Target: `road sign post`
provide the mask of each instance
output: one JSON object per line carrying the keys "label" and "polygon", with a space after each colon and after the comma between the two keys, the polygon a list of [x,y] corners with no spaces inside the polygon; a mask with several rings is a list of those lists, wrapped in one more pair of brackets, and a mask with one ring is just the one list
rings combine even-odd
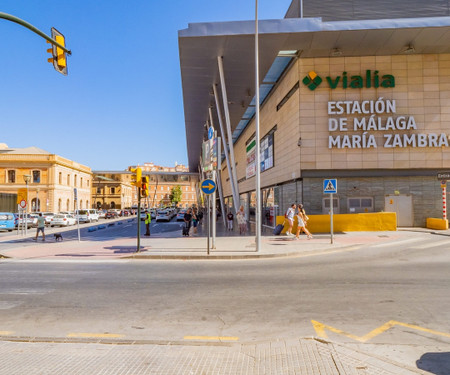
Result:
{"label": "road sign post", "polygon": [[201,182],[200,187],[201,191],[205,194],[207,195],[208,205],[207,210],[208,218],[207,223],[208,221],[208,226],[207,247],[207,254],[209,255],[210,251],[210,247],[211,227],[211,208],[210,210],[211,202],[211,194],[215,193],[217,186],[214,180],[210,179],[206,179]]}
{"label": "road sign post", "polygon": [[333,217],[333,194],[337,193],[337,180],[335,179],[325,179],[323,182],[323,193],[326,194],[330,194],[330,230],[331,244],[335,243],[334,242],[334,238]]}
{"label": "road sign post", "polygon": [[78,240],[79,242],[81,241],[80,234],[79,217],[80,216],[79,212],[78,199],[78,195],[77,188],[74,188],[74,200],[76,205],[75,209],[77,221]]}

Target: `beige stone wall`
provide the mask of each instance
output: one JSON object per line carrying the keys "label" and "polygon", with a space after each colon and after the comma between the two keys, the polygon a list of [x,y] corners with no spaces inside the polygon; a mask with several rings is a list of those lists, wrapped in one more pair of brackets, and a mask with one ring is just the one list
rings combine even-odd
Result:
{"label": "beige stone wall", "polygon": [[[297,145],[299,137],[299,113],[298,109],[299,97],[299,91],[297,90],[278,112],[276,106],[286,95],[298,81],[298,70],[295,64],[287,73],[283,80],[279,83],[277,88],[267,99],[261,108],[260,113],[260,137],[263,138],[276,124],[277,128],[274,134],[274,167],[265,171],[261,175],[261,181],[262,187],[272,185],[282,181],[287,181],[300,177],[300,150]],[[245,178],[247,164],[246,143],[255,131],[255,122],[252,120],[234,146],[235,157],[237,165],[237,180]],[[228,179],[228,169],[224,160],[222,167],[222,176],[224,196],[232,196],[231,189]],[[255,190],[255,176],[239,184],[239,193]]]}
{"label": "beige stone wall", "polygon": [[[419,134],[440,133],[450,134],[450,54],[429,54],[424,55],[369,56],[299,59],[288,72],[261,108],[261,118],[260,135],[262,137],[277,124],[277,129],[274,136],[275,151],[274,168],[261,173],[261,187],[270,186],[274,184],[287,182],[301,177],[301,171],[309,170],[362,169],[417,169],[424,168],[437,169],[450,167],[450,147],[406,147],[384,148],[385,134]],[[356,114],[328,115],[328,101],[357,101],[376,100],[380,98],[396,101],[396,112],[391,114],[384,113],[376,114],[385,123],[387,117],[413,116],[418,129],[402,130],[370,130],[366,135],[373,134],[378,148],[329,148],[329,136],[363,134],[361,130],[353,131],[353,117],[370,119],[371,114]],[[378,87],[364,88],[343,88],[339,83],[338,88],[331,90],[326,80],[327,75],[333,78],[340,76],[342,83],[343,71],[347,72],[349,84],[353,75],[360,75],[365,79],[366,70],[377,71],[381,82],[383,75],[388,74],[395,76],[395,88]],[[238,180],[244,179],[246,171],[246,143],[255,131],[254,121],[252,121],[234,146]],[[330,117],[347,117],[349,132],[329,132],[328,123]],[[312,91],[301,82],[310,71],[314,71],[324,80],[316,90]],[[228,171],[225,160],[222,165],[222,179],[225,196],[232,196],[229,180]],[[256,189],[254,177],[239,183],[240,193]],[[299,88],[278,112],[277,105],[299,80]],[[301,148],[297,144],[301,137]]]}
{"label": "beige stone wall", "polygon": [[[300,81],[312,70],[322,77],[323,83],[313,92],[300,83],[300,128],[302,140],[301,155],[301,169],[377,169],[449,168],[450,153],[448,147],[408,147],[385,148],[383,134],[438,133],[450,134],[450,55],[421,55],[351,57],[300,59],[298,67]],[[396,113],[378,115],[384,120],[388,116],[413,116],[418,130],[398,131],[369,131],[377,140],[377,148],[330,149],[328,145],[329,135],[362,134],[362,131],[353,131],[353,120],[354,116],[370,118],[370,114],[362,115],[358,114],[328,115],[327,105],[328,101],[353,101],[376,100],[381,97],[396,101]],[[364,77],[366,70],[378,71],[380,77],[385,74],[394,75],[396,84],[394,88],[365,88],[359,89],[339,87],[331,91],[325,80],[325,76],[342,76],[345,70],[350,79],[350,75],[360,75]],[[327,120],[331,117],[346,117],[352,130],[347,132],[329,132]]]}
{"label": "beige stone wall", "polygon": [[[75,210],[74,197],[74,188],[78,188],[78,196],[80,207],[87,208],[91,202],[91,194],[92,174],[90,168],[75,162],[56,155],[28,154],[6,154],[0,154],[0,192],[17,193],[18,189],[26,187],[22,176],[26,174],[32,175],[32,171],[36,170],[40,170],[40,183],[35,183],[31,180],[28,186],[30,204],[29,209],[31,212],[31,203],[34,199],[38,198],[40,202],[40,207],[42,211],[58,211],[59,202],[61,201],[61,210]],[[7,170],[16,170],[16,183],[7,182]],[[59,172],[63,173],[61,184],[59,181]],[[67,175],[71,177],[67,183]],[[77,181],[75,185],[75,174],[77,177]]]}

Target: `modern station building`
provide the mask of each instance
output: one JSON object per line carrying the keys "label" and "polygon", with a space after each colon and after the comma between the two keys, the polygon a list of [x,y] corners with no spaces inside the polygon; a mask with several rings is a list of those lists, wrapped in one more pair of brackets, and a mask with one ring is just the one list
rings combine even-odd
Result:
{"label": "modern station building", "polygon": [[343,0],[294,0],[283,19],[259,20],[259,37],[260,139],[255,141],[255,21],[244,21],[189,24],[188,28],[178,32],[189,165],[191,172],[200,169],[203,140],[207,139],[208,127],[212,126],[226,142],[220,165],[220,179],[225,204],[232,209],[243,203],[252,221],[255,210],[255,142],[260,142],[261,158],[261,193],[263,209],[263,224],[273,226],[275,215],[282,215],[292,202],[303,203],[308,214],[328,213],[330,206],[329,194],[324,194],[323,181],[330,178],[337,179],[337,192],[334,196],[334,213],[350,213],[391,211],[398,212],[398,226],[424,226],[428,217],[443,218],[443,190],[436,174],[450,170],[450,0],[399,0],[395,1]]}

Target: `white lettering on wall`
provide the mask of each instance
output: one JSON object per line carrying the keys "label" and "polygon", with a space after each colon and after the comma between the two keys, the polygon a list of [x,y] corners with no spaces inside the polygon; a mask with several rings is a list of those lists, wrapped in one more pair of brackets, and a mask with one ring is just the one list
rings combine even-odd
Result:
{"label": "white lettering on wall", "polygon": [[[418,130],[414,116],[409,116],[405,115],[395,116],[396,110],[396,101],[381,97],[376,100],[352,101],[328,101],[328,115],[357,115],[351,119],[347,117],[329,117],[328,122],[328,132],[347,132],[351,131],[360,133],[354,134],[347,134],[329,135],[328,148],[351,148],[355,149],[366,148],[376,148],[379,146],[386,148],[402,148],[411,147],[416,148],[433,147],[437,148],[442,147],[449,147],[449,138],[447,134],[443,133],[431,133],[427,134],[423,133],[411,133]],[[382,134],[381,142],[378,146],[375,136],[372,132],[379,132],[381,131],[389,131],[392,133],[386,134]]]}

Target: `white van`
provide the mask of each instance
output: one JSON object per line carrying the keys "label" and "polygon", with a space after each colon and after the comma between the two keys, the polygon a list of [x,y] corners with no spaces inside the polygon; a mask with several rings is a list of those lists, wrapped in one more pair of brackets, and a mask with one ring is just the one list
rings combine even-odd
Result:
{"label": "white van", "polygon": [[80,209],[75,212],[75,216],[80,223],[88,222],[99,221],[99,215],[96,209]]}

